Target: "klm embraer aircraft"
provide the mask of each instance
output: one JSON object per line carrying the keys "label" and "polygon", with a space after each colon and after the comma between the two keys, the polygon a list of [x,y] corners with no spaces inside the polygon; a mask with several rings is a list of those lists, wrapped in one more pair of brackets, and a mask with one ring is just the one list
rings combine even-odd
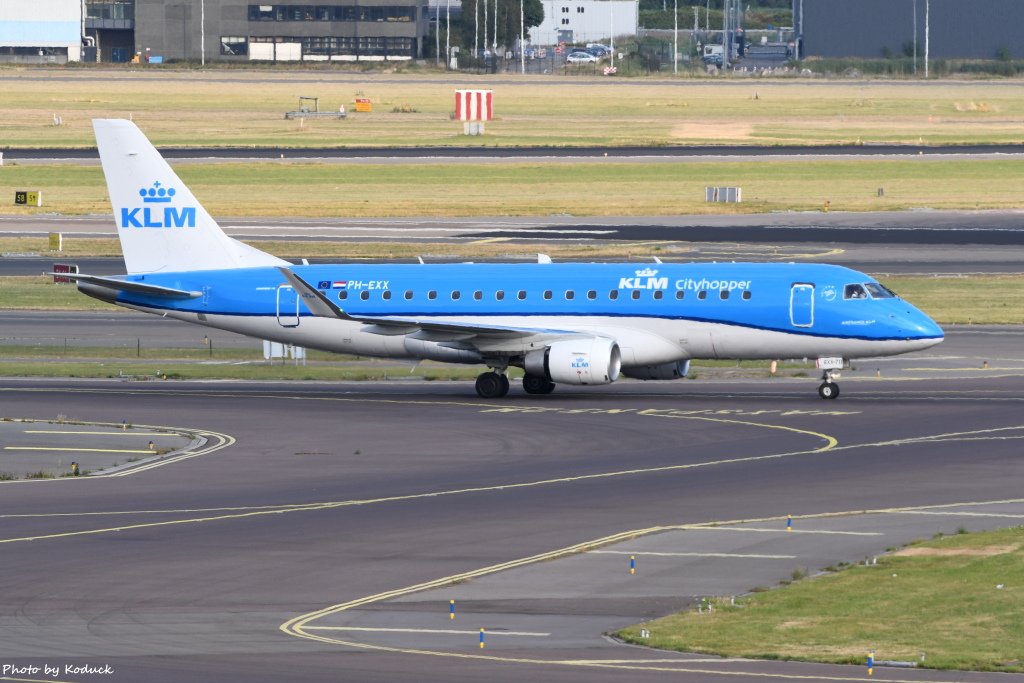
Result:
{"label": "klm embraer aircraft", "polygon": [[557,384],[596,385],[614,383],[621,375],[646,380],[670,380],[686,376],[691,359],[755,359],[814,358],[823,373],[819,393],[826,400],[838,397],[837,373],[850,358],[899,354],[927,348],[943,340],[943,331],[926,315],[865,274],[831,265],[762,263],[694,264],[490,264],[294,265],[228,237],[134,124],[124,120],[95,120],[94,127],[128,273],[114,278],[76,274],[81,292],[132,309],[284,343],[342,353],[486,365],[490,370],[477,377],[476,392],[483,398],[500,398],[509,392],[508,367],[524,368],[523,388],[527,394],[549,394]]}

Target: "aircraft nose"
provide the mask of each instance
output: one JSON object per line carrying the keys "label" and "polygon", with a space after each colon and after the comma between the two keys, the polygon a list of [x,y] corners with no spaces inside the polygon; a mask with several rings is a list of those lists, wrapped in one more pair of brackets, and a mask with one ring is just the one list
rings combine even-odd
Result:
{"label": "aircraft nose", "polygon": [[911,310],[902,316],[894,315],[894,322],[899,330],[899,334],[913,343],[915,349],[923,349],[936,345],[944,340],[944,331],[935,321],[921,311]]}

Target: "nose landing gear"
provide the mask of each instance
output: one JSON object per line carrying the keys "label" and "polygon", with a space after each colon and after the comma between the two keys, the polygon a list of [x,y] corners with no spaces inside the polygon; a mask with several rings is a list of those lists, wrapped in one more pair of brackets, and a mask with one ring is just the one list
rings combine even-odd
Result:
{"label": "nose landing gear", "polygon": [[826,369],[822,375],[823,382],[818,389],[819,396],[823,399],[837,399],[840,393],[839,385],[834,380],[839,378],[839,373],[835,373]]}

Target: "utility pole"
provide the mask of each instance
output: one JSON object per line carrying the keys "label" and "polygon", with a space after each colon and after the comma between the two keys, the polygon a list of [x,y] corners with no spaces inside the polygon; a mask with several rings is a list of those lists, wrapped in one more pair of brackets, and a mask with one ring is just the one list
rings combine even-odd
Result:
{"label": "utility pole", "polygon": [[495,60],[497,56],[497,48],[498,12],[498,0],[495,0],[494,14],[493,19],[494,24],[493,27],[493,48],[492,50]]}
{"label": "utility pole", "polygon": [[451,68],[450,28],[450,0],[446,0],[446,70]]}
{"label": "utility pole", "polygon": [[678,75],[678,58],[679,54],[678,47],[678,0],[674,0],[674,28],[673,51],[673,60],[674,74]]}
{"label": "utility pole", "polygon": [[486,52],[488,44],[487,38],[488,36],[488,0],[483,0],[483,26],[484,30],[483,35],[483,47]]}
{"label": "utility pole", "polygon": [[924,76],[927,81],[929,75],[930,42],[930,0],[925,0],[925,44],[924,67]]}
{"label": "utility pole", "polygon": [[[435,6],[435,56],[436,66],[440,66],[440,44],[439,39],[440,35],[439,14],[439,0]],[[358,14],[357,16],[357,21],[352,23],[357,26],[358,24]],[[358,49],[358,38],[357,40],[357,51]]]}
{"label": "utility pole", "polygon": [[474,0],[474,24],[475,28],[474,37],[474,61],[478,60],[480,56],[479,49],[479,0]]}

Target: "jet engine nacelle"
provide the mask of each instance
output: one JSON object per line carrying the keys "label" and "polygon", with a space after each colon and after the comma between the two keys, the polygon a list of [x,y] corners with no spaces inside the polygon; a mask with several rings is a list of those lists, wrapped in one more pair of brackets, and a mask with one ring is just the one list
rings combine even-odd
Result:
{"label": "jet engine nacelle", "polygon": [[611,339],[600,337],[589,337],[555,342],[544,349],[529,352],[525,357],[524,368],[528,374],[547,378],[551,382],[578,385],[607,384],[613,382],[619,377],[621,366],[621,354],[617,343]]}
{"label": "jet engine nacelle", "polygon": [[631,378],[643,380],[672,380],[684,378],[688,375],[690,363],[689,360],[653,365],[623,367],[622,374]]}
{"label": "jet engine nacelle", "polygon": [[457,342],[443,342],[429,341],[406,336],[404,340],[404,345],[407,352],[415,357],[443,362],[477,364],[483,362],[482,356],[474,349],[460,347]]}

